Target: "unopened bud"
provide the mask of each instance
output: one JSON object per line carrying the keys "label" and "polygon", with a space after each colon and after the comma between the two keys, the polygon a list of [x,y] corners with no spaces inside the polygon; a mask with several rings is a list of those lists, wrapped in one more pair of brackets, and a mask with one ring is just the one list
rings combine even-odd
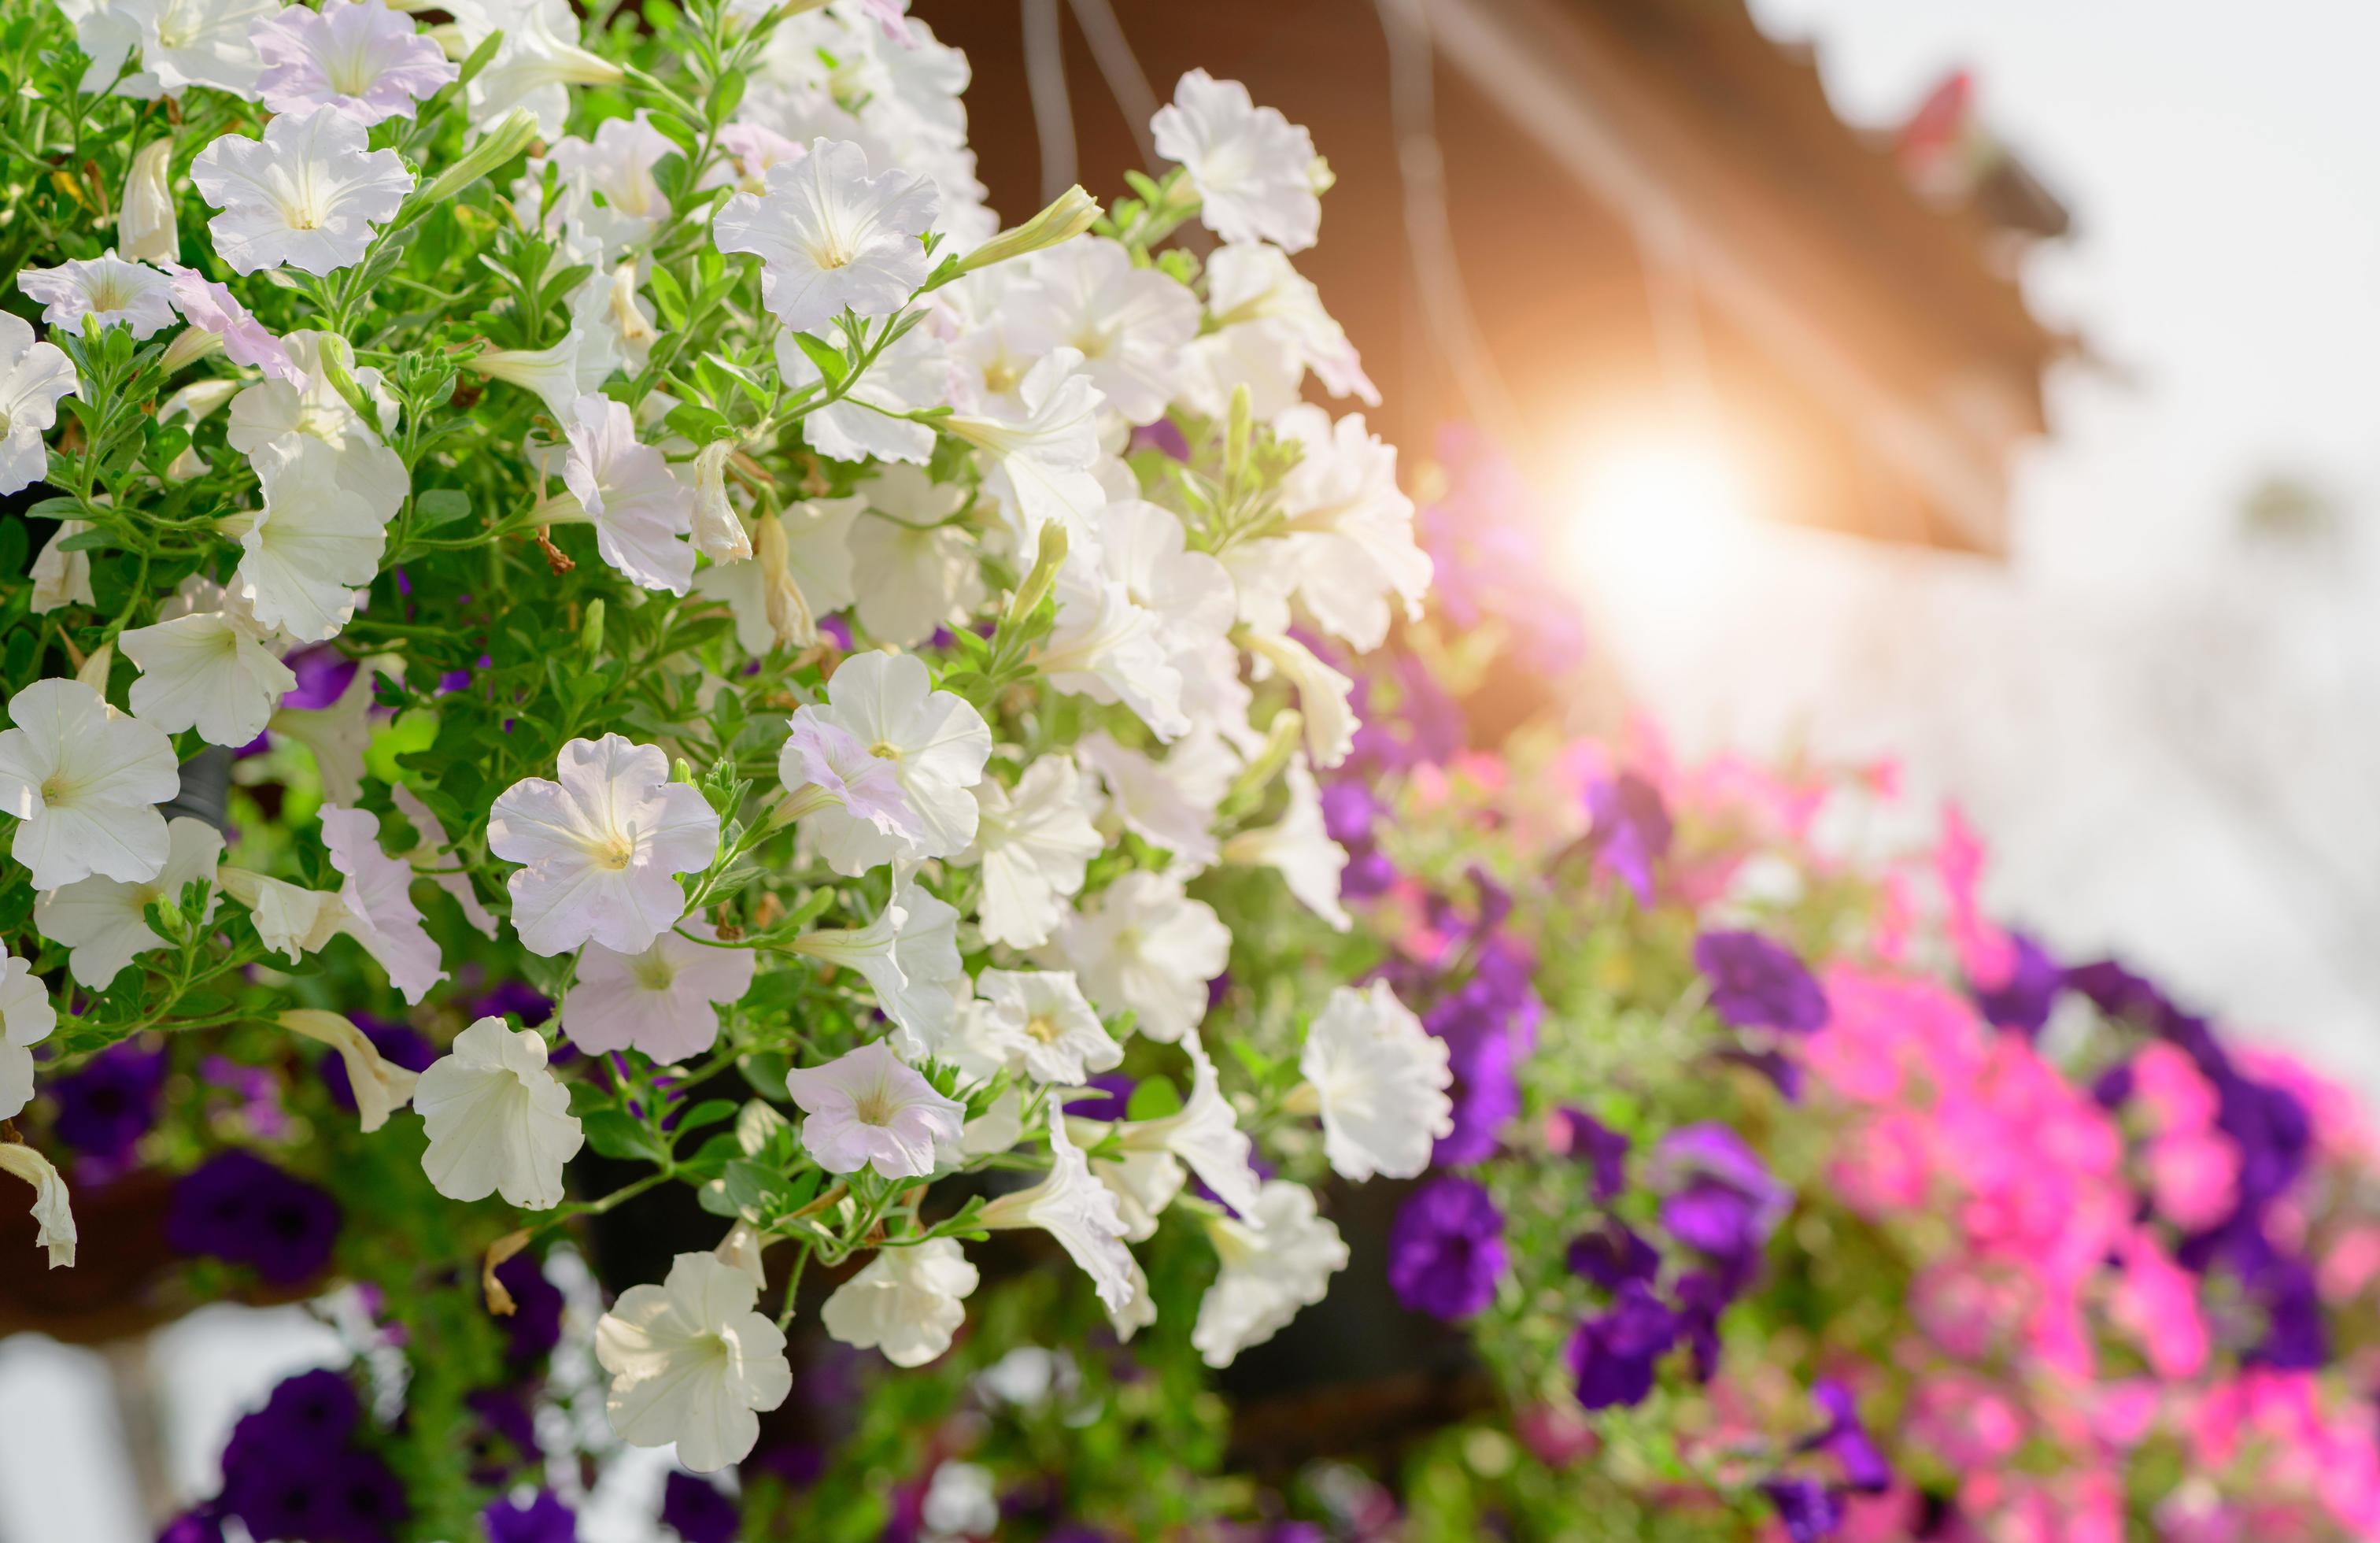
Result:
{"label": "unopened bud", "polygon": [[173,148],[171,137],[152,140],[134,154],[128,170],[118,215],[118,253],[126,259],[170,265],[179,261],[178,234],[174,202],[167,185],[167,172]]}
{"label": "unopened bud", "polygon": [[161,360],[161,369],[169,375],[219,350],[224,345],[221,334],[194,325],[186,327],[173,338]]}
{"label": "unopened bud", "polygon": [[1057,245],[1086,231],[1101,216],[1101,208],[1082,187],[1073,186],[1034,217],[1020,225],[996,235],[971,252],[958,266],[963,274]]}
{"label": "unopened bud", "polygon": [[1045,523],[1040,531],[1035,564],[1013,597],[1005,617],[1009,625],[1020,626],[1030,617],[1051,590],[1070,548],[1067,531],[1062,524],[1054,520]]}
{"label": "unopened bud", "polygon": [[415,195],[415,206],[423,209],[452,199],[475,182],[497,170],[527,149],[539,137],[538,118],[526,108],[516,108],[487,131],[458,160]]}

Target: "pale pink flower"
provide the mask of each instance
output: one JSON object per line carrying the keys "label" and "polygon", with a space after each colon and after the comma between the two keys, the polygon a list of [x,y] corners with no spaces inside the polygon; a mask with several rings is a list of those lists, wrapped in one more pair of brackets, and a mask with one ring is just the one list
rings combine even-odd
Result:
{"label": "pale pink flower", "polygon": [[280,339],[272,334],[221,284],[209,281],[195,269],[167,263],[172,301],[189,323],[222,337],[225,356],[236,363],[261,369],[267,375],[303,389],[310,379]]}
{"label": "pale pink flower", "polygon": [[787,1075],[788,1093],[807,1115],[800,1131],[801,1145],[826,1172],[848,1174],[867,1166],[887,1179],[924,1177],[933,1173],[937,1144],[955,1145],[960,1139],[965,1106],[936,1092],[921,1074],[901,1062],[883,1041],[873,1041],[816,1068],[795,1068]]}
{"label": "pale pink flower", "polygon": [[165,276],[146,263],[128,261],[110,250],[98,258],[67,261],[49,269],[24,269],[18,277],[18,288],[44,306],[41,319],[45,326],[79,333],[84,318],[95,318],[102,326],[128,325],[134,339],[146,339],[171,323],[174,313]]}
{"label": "pale pink flower", "polygon": [[599,552],[607,564],[642,587],[684,595],[692,583],[696,552],[687,538],[692,534],[692,495],[672,473],[661,452],[638,441],[633,412],[624,404],[591,393],[576,399],[565,426],[567,449],[561,476],[595,528]]}
{"label": "pale pink flower", "polygon": [[256,84],[264,104],[276,113],[327,106],[369,128],[393,115],[414,116],[415,104],[459,79],[459,67],[446,59],[433,40],[418,32],[410,17],[388,8],[378,0],[325,0],[320,12],[291,5],[258,24],[250,33],[250,45],[267,67]]}
{"label": "pale pink flower", "polygon": [[2116,1289],[2112,1312],[2115,1321],[2136,1339],[2158,1377],[2175,1380],[2194,1378],[2204,1368],[2209,1354],[2208,1331],[2197,1303],[2197,1279],[2172,1260],[2147,1233],[2135,1233],[2121,1244],[2122,1273]]}
{"label": "pale pink flower", "polygon": [[658,1063],[672,1063],[702,1053],[715,1042],[719,1029],[719,1008],[740,1000],[752,984],[757,960],[750,949],[715,946],[716,929],[708,920],[686,919],[675,929],[662,932],[645,951],[629,955],[589,942],[578,959],[576,979],[560,1005],[561,1027],[582,1051],[600,1052],[635,1049]]}
{"label": "pale pink flower", "polygon": [[868,746],[843,724],[827,719],[818,707],[805,705],[789,721],[789,735],[779,758],[780,781],[790,795],[788,817],[796,818],[817,808],[832,807],[905,844],[914,843],[923,834],[921,823],[902,784],[893,760],[870,754]]}
{"label": "pale pink flower", "polygon": [[344,928],[380,963],[409,1003],[419,1003],[431,987],[448,976],[440,966],[440,950],[424,928],[422,918],[408,892],[413,874],[409,864],[384,855],[378,843],[379,819],[372,812],[324,804],[320,812],[322,833],[333,868],[345,877],[339,897],[350,918]]}
{"label": "pale pink flower", "polygon": [[573,739],[559,753],[558,780],[523,779],[496,799],[488,825],[488,849],[501,858],[528,865],[509,879],[516,929],[531,953],[552,955],[591,942],[623,954],[640,953],[685,914],[685,897],[676,875],[707,868],[719,850],[720,820],[697,789],[671,782],[668,758],[659,747],[637,746],[616,734],[597,740]]}

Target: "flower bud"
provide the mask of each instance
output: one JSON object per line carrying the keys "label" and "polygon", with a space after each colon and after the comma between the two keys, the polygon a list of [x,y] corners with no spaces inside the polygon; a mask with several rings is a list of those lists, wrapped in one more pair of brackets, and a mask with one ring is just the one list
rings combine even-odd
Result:
{"label": "flower bud", "polygon": [[134,155],[128,170],[118,216],[118,253],[125,259],[167,264],[179,261],[178,234],[175,207],[166,180],[173,146],[170,137],[151,141]]}
{"label": "flower bud", "polygon": [[162,371],[170,375],[223,347],[222,334],[196,325],[186,327],[170,342],[161,361]]}
{"label": "flower bud", "polygon": [[724,468],[734,450],[734,441],[718,439],[703,446],[694,460],[694,507],[692,515],[692,536],[697,548],[715,563],[724,565],[748,561],[754,554],[751,538],[729,499],[725,485]]}
{"label": "flower bud", "polygon": [[1000,233],[976,249],[958,265],[961,275],[1057,245],[1086,231],[1101,216],[1101,208],[1079,184],[1070,188],[1044,210],[1020,226]]}
{"label": "flower bud", "polygon": [[1013,597],[1005,618],[1010,625],[1021,625],[1029,618],[1050,591],[1067,554],[1069,544],[1067,530],[1054,519],[1041,527],[1035,564]]}
{"label": "flower bud", "polygon": [[472,184],[497,170],[523,152],[539,137],[537,116],[526,108],[516,108],[484,133],[457,161],[418,192],[413,201],[416,208],[426,208],[452,199]]}

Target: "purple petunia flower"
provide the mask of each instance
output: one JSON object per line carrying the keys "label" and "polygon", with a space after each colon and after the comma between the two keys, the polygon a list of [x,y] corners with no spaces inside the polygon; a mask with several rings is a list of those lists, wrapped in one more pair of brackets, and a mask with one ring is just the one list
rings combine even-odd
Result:
{"label": "purple petunia flower", "polygon": [[334,705],[354,680],[359,663],[327,643],[300,649],[283,660],[297,678],[297,685],[282,696],[281,706],[302,710],[322,710]]}
{"label": "purple petunia flower", "polygon": [[481,1513],[488,1543],[577,1543],[576,1515],[552,1492],[541,1489],[525,1505],[516,1505],[509,1499],[498,1499]]}
{"label": "purple petunia flower", "polygon": [[552,1000],[524,982],[516,979],[507,979],[497,984],[477,998],[466,1001],[462,1005],[474,1019],[484,1016],[515,1017],[523,1027],[533,1027],[544,1023],[552,1016],[554,1005]]}
{"label": "purple petunia flower", "polygon": [[740,1513],[736,1501],[703,1477],[674,1470],[667,1477],[661,1516],[662,1523],[675,1531],[684,1543],[735,1543],[740,1525]]}
{"label": "purple petunia flower", "polygon": [[1335,782],[1320,791],[1320,803],[1325,831],[1330,839],[1346,847],[1368,843],[1373,837],[1375,823],[1382,811],[1378,797],[1365,783],[1354,780]]}
{"label": "purple petunia flower", "polygon": [[58,1106],[55,1128],[59,1139],[85,1156],[111,1161],[121,1159],[153,1124],[168,1063],[163,1051],[148,1051],[126,1041],[97,1053],[75,1072],[49,1080],[46,1090]]}
{"label": "purple petunia flower", "polygon": [[262,1408],[239,1419],[223,1454],[226,1474],[253,1465],[268,1467],[285,1460],[328,1455],[345,1448],[361,1420],[361,1405],[354,1388],[341,1373],[326,1368],[295,1374],[276,1385]]}
{"label": "purple petunia flower", "polygon": [[1815,1543],[1833,1535],[1843,1521],[1843,1510],[1840,1499],[1818,1481],[1804,1477],[1777,1476],[1764,1482],[1760,1489],[1771,1500],[1791,1543]]}
{"label": "purple petunia flower", "polygon": [[1574,1238],[1566,1251],[1566,1264],[1572,1273],[1613,1293],[1631,1282],[1651,1282],[1659,1269],[1659,1254],[1636,1233],[1616,1218],[1609,1218],[1597,1228]]}
{"label": "purple petunia flower", "polygon": [[327,1266],[341,1223],[340,1207],[327,1191],[292,1176],[248,1151],[234,1149],[217,1154],[177,1181],[170,1197],[164,1229],[168,1244],[186,1256],[207,1256],[251,1266],[269,1285],[286,1286],[310,1279]]}
{"label": "purple petunia flower", "polygon": [[[438,1059],[438,1053],[428,1039],[407,1026],[358,1014],[352,1019],[383,1060],[417,1074],[426,1070]],[[318,1073],[334,1104],[351,1113],[357,1107],[344,1060],[335,1051],[326,1051],[318,1059]]]}
{"label": "purple petunia flower", "polygon": [[1655,1157],[1666,1184],[1674,1185],[1660,1208],[1663,1227],[1679,1241],[1714,1258],[1745,1269],[1791,1206],[1791,1193],[1772,1177],[1759,1159],[1733,1130],[1712,1122],[1681,1127],[1661,1139]]}
{"label": "purple petunia flower", "polygon": [[409,1510],[402,1484],[381,1459],[350,1445],[361,1424],[361,1405],[346,1379],[335,1372],[319,1369],[285,1379],[275,1388],[263,1408],[240,1419],[224,1453],[223,1511],[240,1519],[255,1537],[323,1540],[327,1543],[382,1543],[393,1537]]}
{"label": "purple petunia flower", "polygon": [[1591,823],[1588,841],[1599,869],[1621,878],[1636,895],[1640,905],[1652,905],[1656,865],[1667,856],[1675,829],[1658,788],[1634,772],[1622,772],[1614,778],[1595,780],[1587,788],[1585,797]]}
{"label": "purple petunia flower", "polygon": [[1624,1190],[1630,1144],[1626,1136],[1607,1127],[1582,1110],[1566,1106],[1554,1116],[1564,1153],[1590,1163],[1592,1171],[1590,1192],[1597,1202],[1609,1203]]}
{"label": "purple petunia flower", "polygon": [[1580,1405],[1590,1411],[1638,1403],[1652,1391],[1658,1361],[1676,1343],[1680,1325],[1677,1316],[1642,1282],[1624,1283],[1609,1310],[1582,1322],[1568,1344],[1566,1355]]}
{"label": "purple petunia flower", "polygon": [[221,1520],[212,1508],[202,1508],[185,1513],[167,1523],[158,1535],[157,1543],[224,1543],[224,1533]]}
{"label": "purple petunia flower", "polygon": [[565,1304],[563,1293],[547,1278],[539,1257],[524,1251],[505,1260],[494,1272],[496,1281],[512,1295],[516,1311],[501,1321],[507,1336],[506,1358],[516,1363],[533,1361],[550,1353],[560,1342]]}
{"label": "purple petunia flower", "polygon": [[1996,1027],[2031,1036],[2037,1035],[2046,1024],[2066,982],[2066,973],[2033,937],[2018,930],[2009,933],[2014,955],[2010,973],[2005,981],[1988,987],[1970,981],[1970,994],[1983,1016]]}
{"label": "purple petunia flower", "polygon": [[1747,930],[1711,930],[1698,936],[1692,954],[1696,966],[1711,982],[1710,1005],[1722,1020],[1737,1027],[1767,1027],[1792,1033],[1812,1033],[1825,1026],[1829,1005],[1820,984],[1791,951],[1758,933]]}
{"label": "purple petunia flower", "polygon": [[1160,418],[1156,422],[1135,428],[1131,435],[1127,452],[1155,451],[1173,460],[1186,463],[1190,458],[1190,448],[1182,430],[1169,419]]}
{"label": "purple petunia flower", "polygon": [[1388,1281],[1401,1302],[1408,1308],[1451,1321],[1467,1318],[1489,1306],[1507,1262],[1503,1216],[1484,1188],[1469,1179],[1446,1175],[1425,1184],[1409,1197],[1395,1221],[1389,1240]]}
{"label": "purple petunia flower", "polygon": [[1848,1387],[1834,1379],[1820,1379],[1812,1388],[1813,1400],[1828,1422],[1825,1430],[1803,1443],[1802,1451],[1824,1451],[1838,1460],[1847,1487],[1864,1493],[1881,1493],[1889,1488],[1893,1479],[1889,1464],[1864,1428],[1858,1416],[1855,1399]]}

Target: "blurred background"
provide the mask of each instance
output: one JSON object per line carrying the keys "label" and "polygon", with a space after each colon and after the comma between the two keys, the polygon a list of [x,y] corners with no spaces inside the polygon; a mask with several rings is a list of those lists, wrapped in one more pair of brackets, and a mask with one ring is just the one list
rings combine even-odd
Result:
{"label": "blurred background", "polygon": [[[2285,1045],[2380,1100],[2380,201],[2366,72],[2380,51],[2380,10],[2299,0],[2240,8],[2204,0],[917,0],[915,11],[974,60],[970,115],[984,182],[1012,216],[1073,180],[1106,196],[1148,159],[1144,125],[1182,70],[1201,65],[1307,126],[1339,176],[1319,248],[1301,259],[1387,397],[1372,419],[1420,472],[1444,424],[1475,424],[1514,456],[1562,532],[1563,578],[1588,614],[1604,689],[1660,721],[1684,755],[1730,747],[1840,761],[1894,759],[1922,802],[1955,798],[1994,850],[1987,901],[2063,956],[2123,955],[2245,1035]],[[158,1334],[94,1351],[21,1333],[0,1341],[0,1543],[140,1543],[152,1492],[205,1493],[229,1422],[286,1372],[346,1358],[335,1325],[307,1310],[212,1307]],[[626,1472],[581,1530],[594,1543],[643,1538],[658,1470]]]}

